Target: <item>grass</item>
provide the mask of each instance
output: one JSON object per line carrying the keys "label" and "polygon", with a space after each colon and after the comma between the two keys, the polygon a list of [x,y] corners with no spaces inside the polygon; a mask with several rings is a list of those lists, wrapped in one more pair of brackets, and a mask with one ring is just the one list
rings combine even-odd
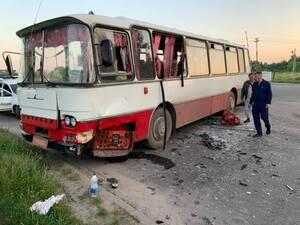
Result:
{"label": "grass", "polygon": [[61,171],[62,175],[69,179],[69,180],[74,181],[79,181],[80,179],[80,175],[73,170],[72,167],[66,164],[61,168]]}
{"label": "grass", "polygon": [[98,211],[97,215],[100,217],[106,217],[108,215],[108,211],[104,208],[102,207],[98,207]]}
{"label": "grass", "polygon": [[32,147],[8,132],[0,129],[0,212],[1,224],[10,225],[20,224],[27,225],[33,225],[37,224],[42,225],[70,225],[68,224],[79,225],[83,223],[75,218],[67,205],[65,199],[57,204],[54,205],[47,215],[40,215],[35,212],[31,212],[29,209],[35,202],[46,199],[52,195],[59,194],[61,193],[60,187],[57,181],[48,171],[49,165],[55,161],[55,159],[37,148]]}
{"label": "grass", "polygon": [[275,75],[273,73],[273,77],[272,82],[279,83],[296,83],[300,84],[300,73],[296,73],[294,74],[291,72],[276,72]]}

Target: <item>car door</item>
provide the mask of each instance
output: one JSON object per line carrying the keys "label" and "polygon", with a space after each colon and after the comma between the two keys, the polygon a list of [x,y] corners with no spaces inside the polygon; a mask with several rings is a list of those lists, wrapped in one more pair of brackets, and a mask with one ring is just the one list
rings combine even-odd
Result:
{"label": "car door", "polygon": [[0,111],[10,111],[11,109],[12,94],[8,85],[6,84],[0,83]]}

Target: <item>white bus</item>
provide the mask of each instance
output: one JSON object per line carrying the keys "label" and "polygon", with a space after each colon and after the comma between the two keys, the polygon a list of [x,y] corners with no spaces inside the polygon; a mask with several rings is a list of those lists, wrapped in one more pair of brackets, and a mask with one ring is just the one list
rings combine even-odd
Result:
{"label": "white bus", "polygon": [[235,105],[241,102],[240,93],[243,83],[247,79],[250,69],[248,49],[243,46],[218,39],[211,38],[122,17],[113,18],[93,15],[74,15],[52,19],[29,27],[16,32],[23,42],[21,79],[19,83],[19,100],[21,111],[21,129],[26,139],[41,147],[72,151],[79,155],[83,151],[88,150],[98,157],[126,156],[133,148],[134,143],[144,141],[152,148],[161,148],[175,129],[220,111],[234,109]]}

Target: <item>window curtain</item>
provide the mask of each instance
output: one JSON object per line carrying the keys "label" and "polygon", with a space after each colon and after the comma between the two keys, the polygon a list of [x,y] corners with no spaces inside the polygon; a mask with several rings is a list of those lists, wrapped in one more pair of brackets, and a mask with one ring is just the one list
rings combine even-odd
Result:
{"label": "window curtain", "polygon": [[153,45],[153,53],[154,57],[156,57],[160,44],[161,39],[161,35],[156,33],[154,33],[153,36],[153,41],[152,39]]}
{"label": "window curtain", "polygon": [[117,33],[114,33],[113,35],[114,39],[114,43],[115,47],[120,47],[120,52],[122,60],[123,67],[124,69],[127,73],[131,73],[132,69],[131,63],[130,60],[129,52],[128,48],[128,44],[126,35]]}
{"label": "window curtain", "polygon": [[161,78],[162,76],[162,67],[160,59],[157,57],[157,53],[160,45],[161,39],[161,34],[153,33],[152,45],[153,47],[153,53],[155,61],[155,67],[158,78]]}
{"label": "window curtain", "polygon": [[164,58],[164,77],[168,78],[172,76],[172,67],[174,52],[175,48],[175,44],[176,38],[173,36],[166,36],[165,41]]}

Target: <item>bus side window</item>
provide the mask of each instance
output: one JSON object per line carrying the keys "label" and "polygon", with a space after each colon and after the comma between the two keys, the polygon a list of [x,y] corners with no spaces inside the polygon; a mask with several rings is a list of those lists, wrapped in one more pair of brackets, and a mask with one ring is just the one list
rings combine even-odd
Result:
{"label": "bus side window", "polygon": [[227,71],[230,74],[234,74],[239,72],[238,58],[237,49],[234,47],[226,46],[226,50],[225,48],[226,54]]}
{"label": "bus side window", "polygon": [[246,69],[246,72],[249,73],[251,72],[250,63],[249,53],[248,49],[244,49],[245,64],[246,66],[245,65]]}
{"label": "bus side window", "polygon": [[133,80],[134,77],[132,67],[130,50],[128,38],[127,34],[124,32],[117,31],[100,28],[95,28],[95,35],[96,45],[100,45],[104,40],[110,40],[113,45],[112,47],[113,63],[112,65],[106,65],[102,64],[101,54],[97,54],[98,67],[100,67],[101,76],[101,80],[105,82],[122,81],[126,81]]}
{"label": "bus side window", "polygon": [[245,61],[244,52],[242,48],[238,48],[238,52],[239,64],[239,68],[241,73],[242,73],[246,72]]}
{"label": "bus side window", "polygon": [[182,72],[186,76],[186,59],[184,51],[183,38],[171,35],[167,35],[154,32],[153,35],[153,50],[155,57],[156,71],[159,78],[172,78],[180,76]]}
{"label": "bus side window", "polygon": [[186,41],[187,62],[188,66],[188,70],[189,76],[193,77],[194,76],[208,76],[209,74],[209,68],[208,57],[207,46],[205,41],[203,41],[192,39],[187,38]]}
{"label": "bus side window", "polygon": [[155,79],[154,63],[153,58],[153,53],[151,48],[151,44],[150,33],[146,30],[141,29],[133,28],[131,32],[132,35],[133,49],[134,54],[136,71],[136,75],[139,80],[148,80]]}
{"label": "bus side window", "polygon": [[224,53],[224,49],[223,45],[215,43],[210,43],[209,54],[211,73],[211,74],[215,75],[226,74],[225,57]]}

